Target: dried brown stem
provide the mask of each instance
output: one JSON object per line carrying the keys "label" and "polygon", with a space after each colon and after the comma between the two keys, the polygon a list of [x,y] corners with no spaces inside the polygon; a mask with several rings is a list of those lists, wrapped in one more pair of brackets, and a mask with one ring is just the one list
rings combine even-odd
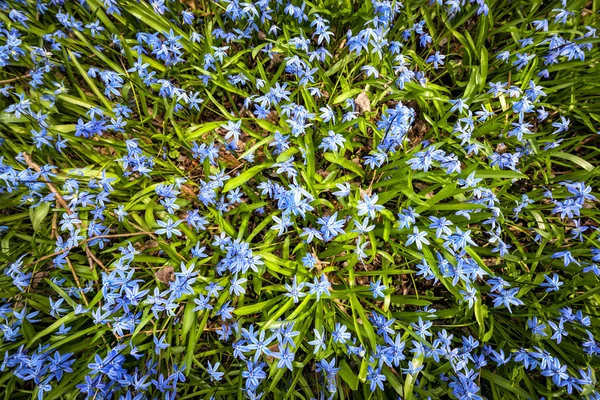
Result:
{"label": "dried brown stem", "polygon": [[9,83],[24,79],[25,79],[31,76],[30,72],[29,74],[28,72],[27,74],[20,76],[4,80],[1,80],[0,83],[1,84]]}
{"label": "dried brown stem", "polygon": [[[92,240],[102,238],[111,238],[126,237],[144,235],[150,235],[154,232],[141,231],[143,232],[130,233],[118,234],[106,235],[102,235],[96,236],[92,238],[85,239],[82,243],[86,243]],[[71,247],[45,256],[44,256],[30,263],[23,266],[23,268],[33,265],[53,257],[65,253],[76,247]],[[101,266],[106,269],[96,258],[97,257],[93,256],[94,260]]]}
{"label": "dried brown stem", "polygon": [[89,307],[89,303],[83,291],[81,284],[69,258],[67,257],[66,259],[67,263],[76,283],[76,284],[80,291],[83,300],[87,307],[88,305]]}

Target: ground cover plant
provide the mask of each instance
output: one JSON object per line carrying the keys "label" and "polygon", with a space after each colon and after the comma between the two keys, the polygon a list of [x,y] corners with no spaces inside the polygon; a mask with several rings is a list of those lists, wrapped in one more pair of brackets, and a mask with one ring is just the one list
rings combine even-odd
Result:
{"label": "ground cover plant", "polygon": [[600,1],[450,0],[357,2],[345,0],[174,1],[156,0],[10,0],[0,2],[0,394],[3,399],[330,399],[502,399],[599,398],[600,312],[599,180],[600,76],[598,37]]}

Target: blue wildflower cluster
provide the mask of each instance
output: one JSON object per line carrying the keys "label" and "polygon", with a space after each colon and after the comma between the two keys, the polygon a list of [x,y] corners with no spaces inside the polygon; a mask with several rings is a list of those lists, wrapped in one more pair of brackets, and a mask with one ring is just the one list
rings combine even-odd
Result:
{"label": "blue wildflower cluster", "polygon": [[547,2],[478,0],[378,1],[223,0],[205,1],[147,0],[0,0],[0,387],[6,398],[166,399],[285,398],[314,399],[542,399],[558,397],[600,399],[597,376],[600,366],[600,258],[598,204],[599,82],[599,3],[573,0]]}

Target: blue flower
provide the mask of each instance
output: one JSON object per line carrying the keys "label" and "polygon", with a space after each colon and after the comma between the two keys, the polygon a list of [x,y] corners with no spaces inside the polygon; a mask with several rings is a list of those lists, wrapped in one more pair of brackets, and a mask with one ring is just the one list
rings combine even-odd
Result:
{"label": "blue flower", "polygon": [[406,246],[408,246],[414,243],[416,244],[418,249],[422,251],[422,245],[424,244],[429,245],[430,243],[426,238],[426,237],[428,233],[424,231],[420,231],[417,226],[413,226],[413,234],[409,234],[408,236],[408,240],[406,242]]}
{"label": "blue flower", "polygon": [[167,238],[170,239],[172,235],[181,236],[182,232],[176,228],[183,220],[178,220],[174,222],[170,217],[166,222],[161,220],[156,221],[161,228],[158,229],[154,232],[158,235],[162,234],[166,234]]}
{"label": "blue flower", "polygon": [[561,286],[565,283],[561,282],[559,278],[560,278],[557,274],[553,274],[552,278],[548,277],[550,276],[545,276],[545,282],[541,283],[540,286],[546,288],[545,292],[559,291]]}
{"label": "blue flower", "polygon": [[307,343],[315,347],[314,348],[313,353],[316,354],[321,350],[325,351],[327,349],[326,345],[325,334],[323,330],[320,331],[316,329],[312,329],[315,337],[315,339]]}
{"label": "blue flower", "polygon": [[153,341],[155,348],[155,353],[160,355],[160,351],[165,349],[170,346],[169,344],[165,342],[166,335],[162,335],[161,337],[157,339],[156,336],[153,336]]}
{"label": "blue flower", "polygon": [[379,297],[385,298],[385,293],[384,295],[383,291],[388,289],[388,287],[384,285],[381,285],[381,280],[377,280],[376,282],[371,282],[370,285],[370,290],[373,294],[373,298],[376,299]]}
{"label": "blue flower", "polygon": [[320,280],[316,276],[314,279],[314,283],[307,282],[306,284],[309,288],[308,294],[316,294],[317,301],[319,301],[322,295],[330,296],[331,294],[329,290],[331,287],[331,285],[324,274],[322,274]]}
{"label": "blue flower", "polygon": [[209,360],[206,365],[208,365],[206,369],[210,377],[211,381],[221,381],[222,378],[224,374],[223,372],[218,371],[220,364],[220,362],[216,362],[213,366]]}
{"label": "blue flower", "polygon": [[367,379],[370,385],[370,389],[372,393],[377,388],[381,389],[379,390],[384,390],[384,386],[383,383],[386,379],[385,375],[382,374],[380,369],[374,370],[372,366],[368,366]]}
{"label": "blue flower", "polygon": [[334,331],[332,332],[332,336],[334,343],[339,343],[343,344],[347,342],[345,341],[351,340],[351,336],[350,332],[347,332],[347,328],[346,326],[339,323],[336,323]]}
{"label": "blue flower", "polygon": [[377,194],[371,195],[373,196],[365,195],[363,200],[359,200],[357,208],[359,216],[366,215],[370,218],[375,218],[377,213],[385,208],[381,205],[376,204],[379,198]]}

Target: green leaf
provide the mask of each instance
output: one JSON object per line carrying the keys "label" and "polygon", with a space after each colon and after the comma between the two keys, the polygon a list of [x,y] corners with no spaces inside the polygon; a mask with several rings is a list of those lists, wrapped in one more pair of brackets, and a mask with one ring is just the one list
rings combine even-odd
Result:
{"label": "green leaf", "polygon": [[29,210],[32,226],[35,232],[38,232],[44,219],[47,215],[50,209],[50,202],[45,202],[34,208],[30,208]]}
{"label": "green leaf", "polygon": [[488,53],[487,48],[483,47],[481,48],[480,63],[481,63],[480,68],[480,73],[478,85],[478,89],[480,92],[484,90],[486,83],[487,85],[488,65]]}
{"label": "green leaf", "polygon": [[258,119],[254,120],[254,122],[263,129],[269,132],[274,133],[282,128],[280,128],[280,127],[262,119]]}
{"label": "green leaf", "polygon": [[57,320],[49,326],[39,332],[33,337],[29,340],[26,347],[30,348],[39,340],[43,337],[59,329],[62,324],[67,324],[73,320],[77,318],[74,312],[70,312],[70,313],[64,316]]}
{"label": "green leaf", "polygon": [[187,130],[187,139],[190,140],[203,136],[206,133],[216,129],[223,125],[224,121],[214,121],[195,126],[193,126]]}
{"label": "green leaf", "polygon": [[[419,373],[413,375],[410,374],[406,375],[404,387],[404,399],[413,399],[413,391],[415,382]],[[409,361],[416,367],[420,367],[423,363],[423,355],[418,357],[414,357],[412,361]]]}
{"label": "green leaf", "polygon": [[192,310],[195,308],[195,303],[190,302],[186,304],[183,317],[182,327],[181,329],[182,341],[186,341],[185,340],[189,332],[192,328],[195,322],[196,318],[196,312]]}
{"label": "green leaf", "polygon": [[357,88],[349,90],[348,90],[337,96],[333,99],[332,104],[338,104],[343,102],[348,99],[352,98],[362,92],[364,90],[361,88]]}
{"label": "green leaf", "polygon": [[586,170],[587,171],[592,171],[594,170],[594,166],[587,161],[575,155],[562,152],[556,152],[551,154],[551,156],[564,159],[570,161],[580,167]]}
{"label": "green leaf", "polygon": [[111,110],[112,106],[110,103],[98,88],[79,63],[77,59],[71,50],[67,50],[71,62],[75,67],[99,100],[103,103],[106,109]]}
{"label": "green leaf", "polygon": [[361,167],[357,164],[348,159],[339,157],[337,154],[335,155],[332,153],[325,153],[324,158],[328,161],[336,164],[359,175],[359,176],[364,177],[365,173]]}
{"label": "green leaf", "polygon": [[377,341],[376,335],[374,330],[365,312],[363,307],[355,294],[352,292],[349,296],[353,311],[356,311],[358,314],[363,327],[369,341],[372,349],[374,349],[376,345]]}
{"label": "green leaf", "polygon": [[485,322],[483,310],[483,307],[481,303],[481,299],[479,298],[478,297],[474,305],[474,313],[478,324],[480,329],[479,330],[479,338],[483,338],[485,333]]}
{"label": "green leaf", "polygon": [[419,213],[423,211],[424,209],[429,208],[433,206],[437,203],[453,195],[455,191],[456,187],[456,183],[453,182],[447,185],[446,185],[437,193],[430,199],[425,202],[427,206],[423,205],[416,208],[416,212]]}
{"label": "green leaf", "polygon": [[250,168],[242,173],[236,177],[226,181],[222,192],[225,193],[244,184],[257,174],[263,170],[271,167],[274,163],[263,163],[265,164],[258,165]]}
{"label": "green leaf", "polygon": [[491,372],[486,369],[480,369],[481,377],[487,380],[492,383],[497,385],[517,395],[523,399],[529,399],[535,397],[522,389],[513,385],[509,380],[505,379],[498,375]]}
{"label": "green leaf", "polygon": [[356,391],[358,388],[359,378],[352,370],[348,365],[345,360],[341,360],[339,365],[339,374],[342,379],[347,383],[352,390]]}
{"label": "green leaf", "polygon": [[266,310],[270,308],[270,306],[279,302],[281,300],[278,298],[273,298],[273,299],[266,301],[252,304],[245,306],[240,307],[235,310],[234,314],[241,316],[259,313]]}
{"label": "green leaf", "polygon": [[475,172],[475,177],[478,178],[507,179],[529,179],[527,176],[519,172],[508,170],[479,170]]}

